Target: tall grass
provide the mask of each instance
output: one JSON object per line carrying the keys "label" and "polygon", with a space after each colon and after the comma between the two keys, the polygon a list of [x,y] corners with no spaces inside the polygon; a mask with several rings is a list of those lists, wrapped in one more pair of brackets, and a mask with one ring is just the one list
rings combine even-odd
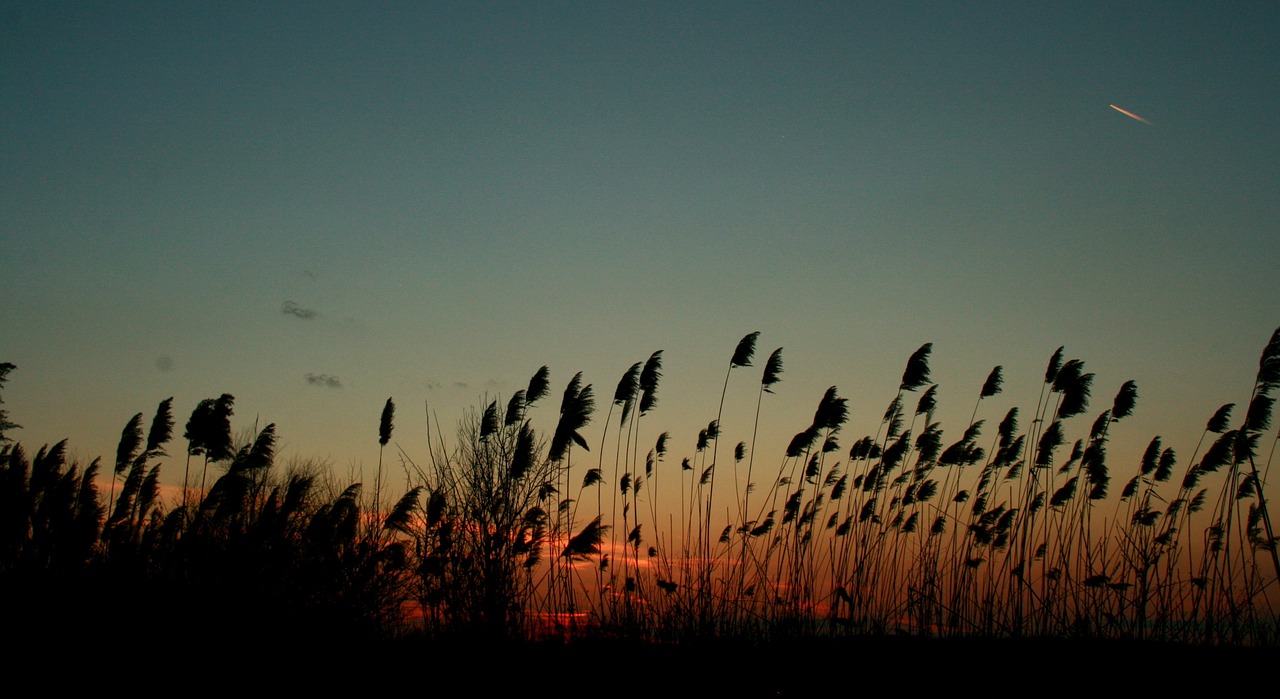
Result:
{"label": "tall grass", "polygon": [[[931,380],[929,343],[912,353],[876,429],[852,439],[849,404],[834,385],[820,396],[813,416],[768,470],[755,462],[763,400],[782,380],[781,348],[763,366],[752,425],[721,425],[731,374],[752,365],[758,332],[744,336],[732,353],[716,413],[687,453],[672,459],[669,435],[645,436],[641,419],[656,408],[662,351],[622,372],[594,446],[583,433],[597,411],[593,389],[579,372],[566,383],[557,413],[536,409],[552,385],[546,366],[504,403],[499,398],[463,416],[454,434],[444,435],[429,411],[425,459],[395,445],[412,478],[404,494],[383,508],[383,451],[390,443],[394,403],[388,398],[379,427],[379,468],[368,500],[360,483],[326,486],[319,472],[275,467],[275,425],[251,432],[240,444],[231,439],[232,395],[199,402],[188,421],[182,495],[177,503],[163,503],[158,484],[173,426],[172,399],[161,402],[144,439],[141,412],[126,422],[108,485],[98,462],[67,464],[65,441],[29,456],[21,446],[0,436],[0,583],[16,594],[94,584],[137,606],[157,603],[136,590],[164,590],[164,603],[197,597],[225,624],[273,623],[297,629],[323,624],[372,634],[396,631],[520,639],[553,635],[607,634],[643,639],[830,637],[887,633],[950,636],[1130,638],[1216,644],[1274,645],[1280,635],[1280,570],[1266,482],[1276,442],[1266,443],[1280,370],[1279,329],[1264,348],[1250,394],[1214,412],[1177,478],[1181,458],[1157,435],[1134,462],[1114,464],[1107,448],[1139,405],[1140,387],[1128,380],[1097,413],[1094,379],[1083,360],[1053,352],[1034,405],[983,416],[984,401],[1002,392],[1007,378],[999,365],[981,383],[967,423],[949,440],[937,418],[942,388]],[[192,456],[204,457],[199,487],[189,482]],[[730,429],[742,439],[721,450]],[[221,473],[207,485],[209,466]]]}

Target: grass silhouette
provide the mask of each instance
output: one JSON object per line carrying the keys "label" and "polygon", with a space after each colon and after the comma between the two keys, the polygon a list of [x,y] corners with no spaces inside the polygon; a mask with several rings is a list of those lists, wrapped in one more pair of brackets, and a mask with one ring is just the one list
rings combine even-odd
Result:
{"label": "grass silhouette", "polygon": [[[161,402],[144,438],[142,413],[133,416],[122,431],[105,503],[99,489],[101,463],[67,463],[65,440],[31,456],[8,436],[18,427],[0,415],[0,593],[28,601],[9,628],[14,635],[80,627],[143,636],[181,609],[197,633],[283,638],[559,639],[608,638],[640,643],[835,641],[895,634],[928,638],[1076,639],[1273,647],[1280,638],[1280,566],[1265,483],[1274,449],[1263,449],[1280,374],[1280,329],[1265,346],[1243,415],[1227,404],[1212,415],[1178,480],[1179,456],[1156,435],[1117,490],[1106,447],[1140,399],[1137,384],[1125,381],[1093,421],[1082,420],[1094,399],[1094,375],[1060,348],[1051,357],[1030,419],[1012,407],[984,440],[983,402],[1004,390],[1002,366],[987,375],[959,440],[944,442],[927,343],[912,354],[875,434],[841,445],[850,410],[834,385],[821,396],[812,419],[789,443],[774,475],[758,485],[755,446],[763,397],[782,380],[781,348],[764,363],[750,439],[732,448],[732,465],[719,466],[725,398],[732,370],[752,366],[758,332],[746,334],[732,353],[716,418],[701,432],[694,453],[675,467],[665,432],[643,456],[641,419],[657,406],[662,351],[626,369],[612,397],[593,464],[576,455],[592,446],[583,434],[597,410],[593,390],[579,372],[566,384],[553,426],[544,433],[533,409],[550,391],[550,372],[542,366],[525,389],[467,414],[449,440],[428,418],[428,458],[421,464],[401,453],[412,477],[405,493],[383,508],[382,452],[390,442],[394,403],[388,398],[379,426],[379,467],[371,495],[358,483],[335,485],[317,468],[279,468],[274,424],[235,444],[231,435],[232,395],[200,401],[189,418],[181,500],[169,506],[159,496],[159,477],[173,433],[172,398]],[[614,407],[620,408],[610,470],[604,454]],[[660,501],[656,482],[677,478],[681,496]],[[199,488],[189,483],[192,456],[204,457]],[[91,592],[107,602],[87,607],[68,604]],[[14,366],[2,364],[0,388]]]}

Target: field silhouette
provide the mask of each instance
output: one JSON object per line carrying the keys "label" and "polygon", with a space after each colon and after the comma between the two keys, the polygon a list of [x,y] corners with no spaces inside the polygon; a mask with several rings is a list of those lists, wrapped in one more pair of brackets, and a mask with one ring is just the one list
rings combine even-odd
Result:
{"label": "field silhouette", "polygon": [[[877,433],[844,440],[848,401],[830,387],[773,470],[754,446],[760,403],[784,377],[781,348],[756,367],[756,333],[747,334],[731,352],[724,385],[749,374],[759,383],[752,440],[720,445],[719,417],[700,431],[694,454],[677,462],[666,434],[647,434],[644,419],[659,405],[663,352],[628,368],[607,400],[598,443],[583,434],[601,408],[595,389],[578,373],[556,394],[545,366],[511,397],[474,408],[451,435],[429,423],[426,462],[404,461],[409,487],[389,493],[382,455],[395,427],[395,400],[388,399],[379,420],[379,463],[373,484],[339,483],[315,465],[278,466],[274,424],[234,439],[235,397],[226,394],[199,402],[179,431],[170,399],[161,401],[148,424],[140,412],[124,426],[114,462],[68,463],[66,440],[30,452],[13,438],[19,427],[0,411],[0,589],[12,602],[5,635],[34,645],[80,636],[155,647],[171,636],[193,645],[360,644],[370,655],[459,655],[506,647],[533,671],[545,654],[608,662],[607,653],[661,660],[672,647],[740,660],[770,648],[783,668],[869,653],[898,658],[906,672],[917,652],[1035,657],[1078,642],[1165,658],[1190,650],[1275,648],[1278,636],[1277,551],[1265,483],[1274,448],[1266,442],[1280,369],[1279,329],[1263,349],[1253,391],[1209,416],[1195,452],[1180,456],[1154,436],[1136,466],[1108,462],[1108,440],[1135,408],[1139,387],[1126,381],[1100,412],[1085,362],[1053,352],[1035,405],[980,419],[982,401],[1003,391],[1002,367],[990,371],[959,440],[943,440],[927,343],[911,355]],[[181,493],[166,503],[160,485],[160,468],[183,469]],[[777,691],[812,685],[781,671],[765,675]],[[16,367],[2,364],[0,385]]]}

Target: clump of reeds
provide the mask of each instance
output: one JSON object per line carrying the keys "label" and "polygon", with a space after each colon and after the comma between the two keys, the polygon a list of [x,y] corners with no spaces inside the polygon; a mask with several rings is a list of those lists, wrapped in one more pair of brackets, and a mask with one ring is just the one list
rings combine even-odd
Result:
{"label": "clump of reeds", "polygon": [[[451,446],[428,414],[428,458],[420,465],[395,444],[416,482],[384,510],[383,452],[391,444],[395,404],[388,398],[379,423],[379,464],[370,496],[359,482],[327,489],[316,470],[278,471],[274,424],[233,439],[231,395],[200,401],[185,425],[186,455],[181,500],[169,506],[159,496],[160,475],[173,432],[172,398],[160,403],[146,433],[140,412],[122,430],[106,498],[98,490],[100,462],[67,464],[65,441],[30,456],[7,438],[8,412],[0,412],[0,587],[16,595],[67,594],[71,586],[92,585],[130,611],[110,617],[116,625],[199,598],[207,623],[226,631],[263,623],[299,632],[340,629],[344,633],[381,634],[404,628],[406,604],[422,633],[512,638],[603,633],[654,640],[739,637],[768,638],[886,633],[1121,638],[1264,645],[1280,637],[1275,605],[1280,569],[1266,483],[1274,447],[1264,448],[1280,374],[1280,329],[1265,346],[1248,400],[1215,410],[1178,479],[1179,456],[1161,435],[1152,438],[1136,463],[1114,463],[1108,447],[1139,405],[1139,387],[1127,380],[1090,420],[1096,377],[1061,347],[1051,356],[1033,406],[982,417],[983,402],[1003,392],[1008,378],[998,365],[982,381],[967,424],[951,435],[936,417],[945,389],[931,380],[931,343],[911,353],[898,386],[870,434],[845,440],[854,415],[834,385],[821,394],[811,421],[791,439],[767,478],[754,466],[763,395],[777,389],[783,369],[780,348],[763,365],[753,425],[722,425],[733,370],[752,367],[759,333],[744,335],[731,355],[715,418],[699,429],[690,455],[670,459],[671,435],[645,436],[641,419],[656,408],[663,352],[628,366],[613,393],[595,455],[583,431],[595,417],[595,394],[580,372],[565,385],[557,414],[534,413],[551,386],[547,366],[504,403],[498,398],[462,417]],[[189,471],[192,456],[203,460],[198,486]],[[660,498],[659,482],[679,489],[679,498]],[[0,363],[0,387],[14,366]],[[615,428],[613,450],[602,449]]]}

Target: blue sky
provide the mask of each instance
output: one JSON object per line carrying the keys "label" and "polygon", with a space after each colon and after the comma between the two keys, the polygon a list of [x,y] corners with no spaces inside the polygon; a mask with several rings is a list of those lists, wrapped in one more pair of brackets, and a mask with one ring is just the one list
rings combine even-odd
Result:
{"label": "blue sky", "polygon": [[[388,395],[399,404],[396,441],[413,459],[423,458],[424,403],[448,429],[468,406],[512,394],[544,363],[552,369],[553,397],[578,370],[602,398],[591,441],[624,369],[662,348],[667,364],[652,430],[671,430],[676,463],[716,411],[723,373],[739,337],[761,330],[757,362],[782,345],[787,369],[763,416],[760,457],[777,458],[830,384],[852,400],[846,441],[874,432],[912,351],[931,341],[944,431],[957,438],[991,366],[1006,366],[1006,392],[979,416],[995,420],[1011,405],[1032,409],[1047,358],[1060,345],[1095,373],[1093,416],[1127,379],[1139,382],[1138,413],[1116,434],[1112,460],[1126,468],[1155,433],[1188,455],[1217,405],[1247,400],[1258,353],[1280,321],[1280,277],[1275,271],[1280,175],[1280,53],[1274,40],[1280,13],[1272,4],[1154,3],[685,3],[630,5],[607,3],[4,3],[0,19],[0,179],[5,273],[0,276],[0,360],[17,364],[2,397],[28,446],[70,437],[72,454],[110,456],[127,418],[173,395],[180,425],[202,397],[236,395],[235,427],[277,422],[284,455],[327,459],[341,476],[377,461],[377,417]],[[736,371],[724,420],[726,444],[748,438],[759,368]],[[535,427],[553,429],[555,405],[534,414]],[[1150,120],[1146,125],[1109,108],[1112,103]]]}

